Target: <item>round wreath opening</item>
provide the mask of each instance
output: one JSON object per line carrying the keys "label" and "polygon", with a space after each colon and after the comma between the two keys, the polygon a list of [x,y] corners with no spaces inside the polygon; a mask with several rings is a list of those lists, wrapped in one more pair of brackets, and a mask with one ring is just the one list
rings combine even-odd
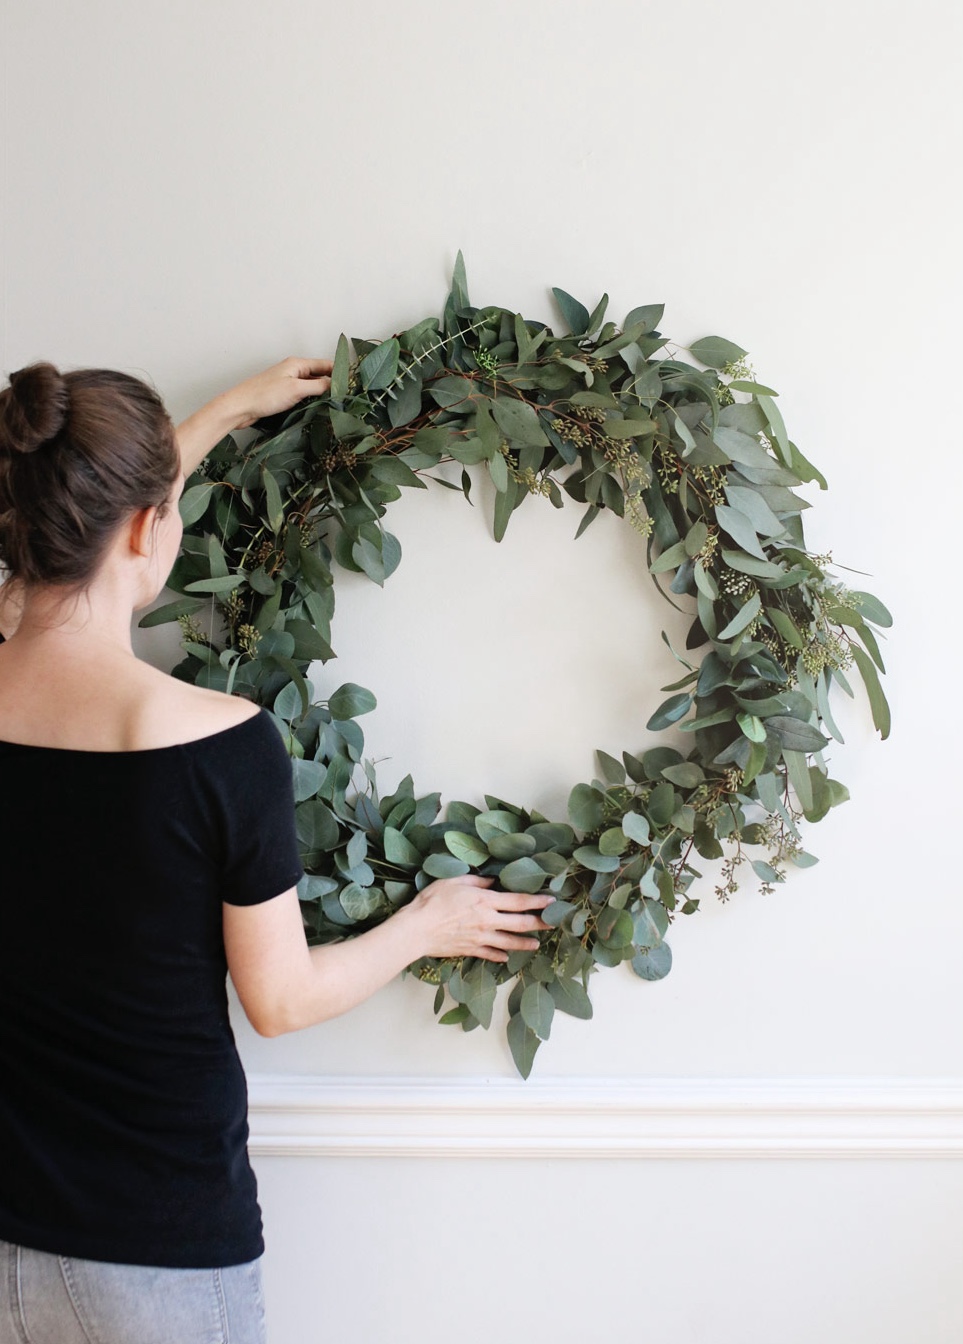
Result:
{"label": "round wreath opening", "polygon": [[[658,329],[664,305],[635,307],[619,326],[605,319],[607,296],[591,312],[563,290],[553,289],[569,335],[498,306],[471,306],[460,252],[443,313],[382,341],[338,339],[330,392],[221,441],[187,482],[181,505],[185,537],[167,586],[181,596],[141,618],[141,627],[179,620],[184,654],[173,675],[251,699],[271,712],[292,757],[298,833],[306,875],[298,889],[309,942],[332,942],[372,928],[434,879],[471,873],[495,876],[498,889],[553,894],[538,951],[513,952],[504,964],[478,958],[422,959],[408,970],[435,987],[434,1012],[464,1030],[490,1026],[498,987],[510,979],[507,1038],[518,1071],[526,1078],[556,1011],[591,1018],[588,982],[595,969],[627,963],[641,979],[660,980],[672,966],[666,933],[675,918],[699,908],[697,860],[724,860],[714,893],[724,902],[738,889],[738,870],[747,860],[765,891],[815,860],[802,846],[801,822],[817,822],[849,794],[828,772],[823,750],[840,735],[830,708],[835,686],[854,695],[846,672],[859,671],[880,736],[890,732],[877,633],[892,620],[876,596],[847,587],[831,573],[831,557],[806,550],[799,486],[826,481],[789,438],[772,389],[756,381],[744,349],[716,335],[674,349]],[[337,566],[384,584],[400,563],[402,548],[382,523],[390,502],[431,480],[470,498],[473,468],[488,471],[495,488],[493,537],[500,542],[515,510],[533,494],[563,508],[566,496],[584,507],[576,538],[607,508],[647,538],[649,571],[664,597],[691,617],[679,676],[647,721],[649,731],[672,730],[676,744],[597,754],[599,777],[573,786],[564,822],[486,793],[483,805],[417,794],[410,774],[383,797],[358,719],[377,703],[370,690],[349,682],[317,702],[309,665],[330,660]],[[451,460],[461,464],[461,487],[431,472]]]}

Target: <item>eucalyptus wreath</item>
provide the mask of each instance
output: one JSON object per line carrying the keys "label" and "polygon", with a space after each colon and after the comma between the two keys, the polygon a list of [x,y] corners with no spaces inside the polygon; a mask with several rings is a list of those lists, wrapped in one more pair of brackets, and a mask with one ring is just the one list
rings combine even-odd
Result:
{"label": "eucalyptus wreath", "polygon": [[[562,289],[552,290],[569,331],[566,336],[502,307],[471,305],[460,252],[443,313],[382,341],[339,339],[329,392],[221,440],[189,480],[181,501],[185,537],[167,585],[181,596],[141,618],[142,627],[179,620],[184,654],[174,676],[254,700],[272,714],[292,757],[297,828],[306,874],[299,887],[306,934],[312,944],[340,940],[374,927],[434,879],[472,873],[495,876],[499,889],[554,894],[538,950],[513,952],[504,964],[477,958],[421,959],[407,970],[433,986],[441,1023],[490,1027],[498,985],[510,979],[507,1037],[518,1070],[526,1078],[556,1011],[591,1018],[588,980],[594,969],[627,963],[642,980],[660,980],[672,966],[666,932],[675,918],[699,908],[697,859],[722,860],[714,894],[728,901],[747,859],[765,891],[816,859],[803,848],[800,822],[817,822],[849,794],[829,773],[823,750],[841,735],[830,710],[834,686],[853,696],[847,671],[860,673],[880,736],[889,733],[889,712],[877,672],[884,671],[875,631],[892,623],[880,600],[833,577],[830,557],[806,550],[799,485],[827,482],[789,438],[772,389],[758,382],[742,347],[715,335],[675,349],[659,330],[663,304],[635,307],[619,326],[606,319],[607,295],[590,311]],[[401,561],[401,546],[382,523],[389,503],[430,480],[470,498],[473,467],[486,470],[495,488],[493,535],[500,542],[515,510],[533,494],[563,508],[566,496],[584,507],[576,538],[607,508],[647,539],[648,570],[668,601],[691,615],[679,677],[646,722],[650,732],[672,729],[674,743],[597,756],[598,778],[573,785],[564,821],[485,793],[484,805],[452,800],[442,818],[440,793],[417,795],[411,775],[383,797],[357,720],[377,703],[370,690],[348,682],[320,701],[307,671],[336,657],[330,640],[338,565],[383,585]],[[433,472],[448,461],[461,464],[461,486]]]}

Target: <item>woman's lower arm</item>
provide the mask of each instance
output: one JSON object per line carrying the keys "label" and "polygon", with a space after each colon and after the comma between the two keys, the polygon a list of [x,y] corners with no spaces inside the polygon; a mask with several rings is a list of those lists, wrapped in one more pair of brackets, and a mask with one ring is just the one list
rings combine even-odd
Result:
{"label": "woman's lower arm", "polygon": [[262,1035],[277,1035],[296,1030],[341,1015],[365,1000],[396,977],[402,970],[425,953],[424,938],[415,909],[406,907],[382,923],[362,935],[337,943],[310,948],[302,976],[289,986],[269,1027]]}
{"label": "woman's lower arm", "polygon": [[338,1016],[364,1001],[420,957],[477,957],[504,962],[512,950],[533,949],[538,945],[537,931],[549,928],[539,914],[555,897],[487,890],[494,878],[475,875],[434,880],[381,925],[342,942],[307,948],[296,888],[253,908],[224,905],[224,938],[230,974],[249,1020],[260,1034],[272,1037]]}

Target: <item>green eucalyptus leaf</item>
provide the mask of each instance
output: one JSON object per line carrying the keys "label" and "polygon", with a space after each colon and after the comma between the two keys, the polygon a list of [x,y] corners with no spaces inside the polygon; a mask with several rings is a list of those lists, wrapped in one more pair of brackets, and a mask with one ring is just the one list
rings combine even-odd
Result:
{"label": "green eucalyptus leaf", "polygon": [[284,512],[279,487],[276,479],[266,466],[262,465],[261,470],[262,483],[265,491],[265,503],[266,517],[270,527],[274,533],[279,533],[283,525],[284,519]]}
{"label": "green eucalyptus leaf", "polygon": [[178,501],[178,506],[181,520],[185,528],[190,527],[197,523],[205,514],[213,496],[213,491],[217,483],[213,481],[206,481],[191,487],[183,492]]}
{"label": "green eucalyptus leaf", "polygon": [[206,605],[203,599],[187,597],[182,597],[154,609],[141,618],[138,622],[138,628],[147,628],[174,620],[181,616],[189,616],[194,614]]}
{"label": "green eucalyptus leaf", "polygon": [[875,726],[884,740],[890,735],[891,723],[889,707],[881,686],[878,674],[870,657],[854,644],[851,648],[852,655],[863,680],[869,697],[873,720]]}
{"label": "green eucalyptus leaf", "polygon": [[393,337],[378,345],[361,360],[358,371],[358,375],[362,385],[368,393],[387,388],[397,374],[400,349],[398,340]]}
{"label": "green eucalyptus leaf", "polygon": [[455,858],[473,867],[477,867],[487,862],[490,856],[487,848],[483,841],[476,836],[459,831],[445,831],[444,836],[444,842]]}
{"label": "green eucalyptus leaf", "polygon": [[573,1017],[583,1020],[590,1020],[593,1015],[593,1007],[586,991],[575,979],[557,978],[549,982],[547,987],[557,1009]]}
{"label": "green eucalyptus leaf", "polygon": [[790,783],[795,791],[801,807],[804,812],[811,811],[813,807],[813,801],[812,785],[805,755],[803,751],[789,749],[784,747],[782,754],[785,762]]}
{"label": "green eucalyptus leaf", "polygon": [[575,849],[573,858],[583,866],[593,871],[602,873],[616,871],[619,867],[619,859],[617,855],[602,853],[597,846],[582,846]]}
{"label": "green eucalyptus leaf", "polygon": [[625,330],[638,326],[643,327],[640,336],[655,331],[661,321],[664,313],[664,304],[651,304],[637,307],[633,309],[626,315],[623,326]]}
{"label": "green eucalyptus leaf", "polygon": [[427,855],[422,864],[422,869],[432,877],[438,879],[461,876],[470,872],[470,865],[451,854],[437,852]]}
{"label": "green eucalyptus leaf", "polygon": [[507,1029],[507,1038],[516,1067],[521,1077],[526,1080],[530,1075],[535,1055],[541,1042],[537,1034],[528,1027],[520,1013],[510,1017]]}
{"label": "green eucalyptus leaf", "polygon": [[621,826],[606,829],[599,838],[598,847],[603,856],[620,855],[628,848],[629,840]]}
{"label": "green eucalyptus leaf", "polygon": [[702,769],[696,762],[686,761],[678,764],[667,766],[662,772],[663,776],[674,784],[681,788],[694,788],[703,783],[706,778]]}
{"label": "green eucalyptus leaf", "polygon": [[643,846],[648,846],[650,839],[650,829],[648,819],[642,814],[635,812],[627,812],[622,820],[622,829],[629,839]]}
{"label": "green eucalyptus leaf", "polygon": [[688,712],[693,703],[692,696],[684,691],[670,697],[652,714],[647,722],[646,726],[649,731],[658,731],[678,721]]}
{"label": "green eucalyptus leaf", "polygon": [[859,612],[863,619],[884,628],[889,628],[893,623],[892,615],[879,599],[867,592],[858,590],[853,590],[853,597],[859,600]]}
{"label": "green eucalyptus leaf", "polygon": [[332,402],[342,404],[348,395],[350,355],[347,337],[342,333],[338,338],[331,376],[331,382],[329,391]]}
{"label": "green eucalyptus leaf", "polygon": [[798,629],[789,616],[780,609],[775,607],[766,607],[766,615],[780,636],[793,648],[800,649],[804,648],[804,641]]}
{"label": "green eucalyptus leaf", "polygon": [[526,401],[515,397],[502,396],[492,399],[490,404],[495,420],[505,436],[513,443],[517,444],[537,446],[549,446],[549,440],[532,405]]}
{"label": "green eucalyptus leaf", "polygon": [[543,1041],[549,1038],[555,1010],[555,1002],[547,987],[541,983],[535,982],[527,986],[522,995],[520,1007],[521,1016],[526,1025]]}
{"label": "green eucalyptus leaf", "polygon": [[768,560],[766,553],[762,548],[753,526],[744,513],[727,505],[716,505],[715,516],[722,529],[746,552],[764,561]]}
{"label": "green eucalyptus leaf", "polygon": [[532,857],[522,857],[505,865],[498,877],[504,889],[533,895],[541,891],[548,875]]}
{"label": "green eucalyptus leaf", "polygon": [[377,911],[382,901],[381,893],[374,887],[363,888],[356,883],[351,883],[340,892],[340,902],[346,914],[351,920],[359,922],[368,918]]}
{"label": "green eucalyptus leaf", "polygon": [[736,715],[736,721],[744,735],[752,742],[761,743],[766,740],[766,729],[764,723],[757,716],[746,713]]}
{"label": "green eucalyptus leaf", "polygon": [[604,795],[598,790],[587,784],[577,784],[571,791],[568,802],[568,814],[571,824],[577,829],[587,833],[597,829],[603,822],[605,807]]}
{"label": "green eucalyptus leaf", "polygon": [[563,316],[573,335],[578,336],[585,334],[589,326],[589,312],[584,306],[565,291],[554,286],[552,292],[555,297]]}
{"label": "green eucalyptus leaf", "polygon": [[777,715],[765,718],[765,730],[775,738],[783,748],[796,752],[813,752],[822,750],[830,741],[814,727],[794,717]]}
{"label": "green eucalyptus leaf", "polygon": [[245,586],[247,576],[234,574],[230,575],[194,581],[185,585],[185,593],[228,593]]}
{"label": "green eucalyptus leaf", "polygon": [[732,342],[717,336],[709,336],[696,341],[689,346],[690,353],[700,362],[711,368],[721,369],[726,365],[736,363],[749,353]]}
{"label": "green eucalyptus leaf", "polygon": [[386,825],[382,837],[385,855],[390,863],[408,866],[421,866],[422,856],[420,852],[403,833],[392,826]]}
{"label": "green eucalyptus leaf", "polygon": [[508,861],[534,854],[536,850],[536,841],[532,836],[521,833],[504,833],[491,835],[486,841],[490,853],[495,858]]}
{"label": "green eucalyptus leaf", "polygon": [[333,718],[339,720],[351,719],[376,709],[377,700],[371,691],[354,683],[348,682],[340,686],[328,699],[328,707]]}
{"label": "green eucalyptus leaf", "polygon": [[761,611],[762,605],[759,594],[755,593],[744,603],[732,619],[718,635],[720,641],[730,640],[743,631],[755,618]]}
{"label": "green eucalyptus leaf", "polygon": [[631,958],[631,966],[636,975],[643,979],[653,981],[664,978],[671,971],[672,957],[671,950],[667,944],[663,942],[656,946],[638,952]]}

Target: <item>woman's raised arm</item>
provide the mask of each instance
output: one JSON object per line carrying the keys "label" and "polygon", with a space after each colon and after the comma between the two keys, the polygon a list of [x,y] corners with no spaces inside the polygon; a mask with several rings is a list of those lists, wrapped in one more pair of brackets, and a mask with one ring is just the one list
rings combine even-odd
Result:
{"label": "woman's raised arm", "polygon": [[332,362],[327,359],[290,357],[264,371],[245,380],[212,399],[180,424],[176,431],[185,477],[189,477],[210,450],[230,431],[248,427],[261,417],[288,410],[307,397],[320,395],[329,388]]}

